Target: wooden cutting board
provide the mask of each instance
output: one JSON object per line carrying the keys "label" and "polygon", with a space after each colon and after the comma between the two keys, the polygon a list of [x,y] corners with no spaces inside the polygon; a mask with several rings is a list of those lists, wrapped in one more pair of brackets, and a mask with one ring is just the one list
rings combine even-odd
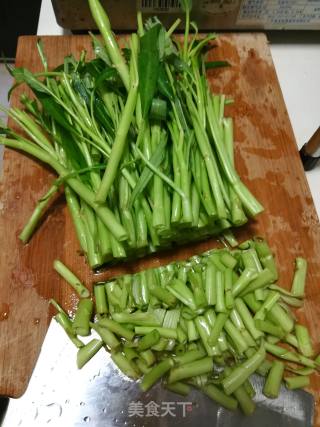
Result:
{"label": "wooden cutting board", "polygon": [[[276,255],[280,271],[280,285],[290,288],[295,256],[304,255],[309,261],[307,294],[304,308],[297,311],[297,318],[308,325],[317,351],[320,352],[320,288],[320,227],[301,162],[265,34],[222,34],[211,54],[212,58],[229,60],[232,67],[209,72],[212,89],[216,92],[222,92],[235,99],[234,106],[227,106],[227,113],[235,118],[235,144],[237,168],[244,181],[265,207],[265,212],[255,220],[235,233],[240,240],[259,235],[267,237]],[[112,267],[99,275],[93,275],[78,252],[79,248],[62,195],[58,197],[30,243],[24,247],[17,236],[33,210],[36,202],[45,192],[54,178],[54,174],[37,161],[10,150],[5,150],[3,175],[0,186],[0,233],[2,245],[0,260],[0,394],[18,397],[24,392],[39,353],[52,313],[48,305],[48,299],[53,296],[69,311],[73,310],[78,299],[52,269],[53,259],[59,258],[72,269],[88,284],[124,272],[131,272],[203,251],[217,245],[215,239],[135,262],[125,266]],[[84,48],[91,54],[91,45],[88,36],[65,36],[61,37],[42,37],[51,68],[61,63],[65,55],[72,52],[77,58]],[[20,37],[17,54],[16,67],[24,66],[33,71],[40,71],[41,67],[36,48],[36,36]],[[314,375],[310,389],[314,394],[318,405],[320,394],[320,376]],[[12,105],[17,106],[23,88],[18,88],[12,98]],[[316,425],[320,426],[320,420],[318,416]]]}

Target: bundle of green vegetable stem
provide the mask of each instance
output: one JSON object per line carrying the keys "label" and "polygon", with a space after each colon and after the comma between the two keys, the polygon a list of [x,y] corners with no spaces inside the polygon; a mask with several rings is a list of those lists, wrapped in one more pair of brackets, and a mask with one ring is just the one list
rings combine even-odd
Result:
{"label": "bundle of green vegetable stem", "polygon": [[224,106],[230,102],[223,94],[211,94],[205,70],[226,64],[222,62],[205,62],[206,52],[213,46],[209,43],[217,37],[213,33],[199,40],[196,24],[190,22],[190,5],[183,1],[186,12],[186,29],[181,43],[172,37],[179,20],[167,31],[156,18],[148,20],[143,27],[140,13],[138,17],[138,32],[127,38],[126,48],[120,49],[111,30],[108,18],[98,0],[88,0],[91,10],[104,42],[91,34],[96,59],[88,60],[84,51],[77,61],[72,55],[66,57],[63,64],[50,72],[41,41],[37,45],[44,68],[43,72],[34,74],[24,68],[14,68],[11,72],[16,81],[14,87],[25,82],[35,95],[35,100],[24,95],[20,97],[25,109],[11,108],[6,112],[24,134],[17,134],[13,129],[3,128],[0,143],[31,155],[52,167],[59,177],[40,200],[20,236],[23,243],[29,240],[51,199],[63,184],[67,202],[80,245],[91,267],[95,268],[108,261],[139,256],[179,243],[191,241],[220,233],[232,226],[239,226],[262,211],[262,207],[241,181],[234,167],[233,148],[233,119],[224,116]]}
{"label": "bundle of green vegetable stem", "polygon": [[[191,387],[195,387],[226,408],[235,409],[239,405],[245,414],[253,413],[255,406],[253,399],[255,393],[249,378],[254,372],[267,377],[263,391],[267,397],[277,398],[283,378],[289,390],[309,385],[309,375],[319,368],[320,358],[313,359],[314,352],[307,328],[296,322],[288,306],[301,307],[303,303],[307,264],[303,258],[296,258],[296,267],[291,292],[277,286],[278,275],[275,260],[266,241],[259,237],[239,245],[236,249],[216,249],[182,262],[177,262],[161,267],[118,277],[106,283],[99,283],[94,286],[94,302],[83,284],[59,261],[55,261],[55,268],[77,291],[81,297],[73,320],[69,318],[62,308],[52,300],[59,313],[55,317],[78,348],[77,363],[80,369],[103,347],[111,353],[111,359],[125,375],[136,380],[142,378],[139,384],[142,391],[148,391],[161,377],[164,387],[186,396]],[[84,345],[78,336],[89,336],[92,332],[100,337],[93,338]],[[272,355],[273,359],[269,361],[267,354]]]}

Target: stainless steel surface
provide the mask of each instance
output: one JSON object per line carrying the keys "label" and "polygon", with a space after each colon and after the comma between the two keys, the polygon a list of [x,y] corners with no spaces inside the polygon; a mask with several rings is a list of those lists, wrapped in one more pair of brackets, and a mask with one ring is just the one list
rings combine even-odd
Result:
{"label": "stainless steel surface", "polygon": [[255,398],[257,409],[251,417],[245,417],[239,411],[229,412],[195,390],[185,398],[163,390],[159,385],[145,394],[141,393],[137,384],[125,378],[112,363],[109,356],[103,349],[79,372],[75,366],[76,350],[56,323],[52,321],[33,375],[24,397],[11,401],[2,427],[43,427],[49,425],[56,427],[77,427],[82,426],[107,427],[126,426],[131,427],[170,426],[203,427],[207,426],[250,427],[311,427],[313,418],[313,396],[303,391],[289,391],[282,387],[280,398],[273,400],[267,399],[262,394],[263,379],[257,376],[253,379],[257,394]]}
{"label": "stainless steel surface", "polygon": [[[200,30],[269,29],[314,29],[320,29],[320,17],[319,2],[315,0],[292,0],[288,1],[278,0],[199,0],[193,2],[192,19],[198,23]],[[141,10],[146,18],[158,14],[165,25],[169,25],[178,17],[184,18],[179,5],[179,0],[101,0],[109,15],[114,30],[131,30],[136,28],[136,16],[137,10]],[[90,15],[87,0],[52,0],[57,22],[63,28],[74,30],[85,30],[95,28],[95,25]]]}

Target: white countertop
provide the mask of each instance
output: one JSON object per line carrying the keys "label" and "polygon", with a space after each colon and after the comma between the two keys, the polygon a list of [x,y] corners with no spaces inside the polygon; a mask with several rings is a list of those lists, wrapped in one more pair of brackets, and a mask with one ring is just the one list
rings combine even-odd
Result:
{"label": "white countertop", "polygon": [[[301,32],[278,32],[274,34],[270,32],[268,34],[272,56],[295,136],[299,149],[311,137],[314,132],[320,125],[319,103],[320,97],[320,31],[311,33]],[[39,35],[57,35],[68,34],[69,32],[60,27],[56,22],[52,5],[51,0],[42,0],[42,4],[41,8],[37,33]],[[320,175],[320,162],[316,168],[306,174],[314,201],[318,216],[320,219],[320,193],[319,189]]]}
{"label": "white countertop", "polygon": [[[273,59],[294,132],[299,149],[308,140],[320,124],[319,106],[320,94],[320,32],[311,34],[301,33],[284,33],[268,34]],[[60,350],[58,355],[63,353],[68,345],[63,333],[56,324],[52,321],[36,367],[27,391],[21,399],[11,401],[4,425],[12,427],[14,421],[21,418],[27,414],[33,419],[33,425],[41,425],[52,420],[52,411],[57,412],[56,419],[60,416],[62,410],[60,406],[56,407],[57,403],[45,404],[49,401],[40,396],[38,383],[44,359],[47,367],[52,363],[56,364],[57,360],[53,355],[52,362],[48,361],[48,355],[57,354],[58,347]],[[40,15],[37,35],[60,35],[69,33],[56,24],[51,0],[43,0]],[[320,193],[319,189],[320,175],[320,163],[315,169],[307,173],[307,177],[319,218],[320,216]],[[43,374],[46,379],[42,379],[43,386],[42,390],[46,389],[45,385],[50,383],[50,376]],[[40,407],[40,413],[41,417],[37,415]],[[71,345],[68,351],[73,351]],[[49,397],[56,398],[55,394]],[[77,374],[79,378],[83,378]]]}

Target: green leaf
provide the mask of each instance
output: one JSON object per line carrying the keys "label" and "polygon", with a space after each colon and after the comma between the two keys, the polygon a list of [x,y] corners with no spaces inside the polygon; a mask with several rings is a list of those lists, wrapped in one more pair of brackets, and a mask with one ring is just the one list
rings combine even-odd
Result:
{"label": "green leaf", "polygon": [[159,55],[160,61],[162,61],[169,56],[173,54],[178,55],[178,51],[176,47],[172,41],[170,37],[168,37],[166,33],[166,29],[161,25],[161,29],[160,29],[158,41],[159,49]]}
{"label": "green leaf", "polygon": [[[87,164],[83,155],[74,139],[72,135],[68,130],[61,126],[57,124],[56,129],[57,140],[60,144],[66,153],[66,157],[68,161],[74,170],[83,169],[87,167]],[[82,179],[85,180],[85,175],[82,175]]]}
{"label": "green leaf", "polygon": [[122,80],[121,80],[117,70],[114,68],[107,68],[99,75],[95,82],[95,88],[99,87],[102,83],[106,83],[109,87],[119,87],[123,86]]}
{"label": "green leaf", "polygon": [[138,59],[139,85],[139,90],[141,101],[142,117],[146,118],[150,110],[151,104],[156,92],[160,65],[159,51],[158,42],[159,32],[161,28],[161,24],[157,24],[147,31],[141,39],[140,44],[140,51]]}
{"label": "green leaf", "polygon": [[44,53],[43,43],[41,39],[38,39],[37,42],[37,47],[40,58],[46,72],[48,69],[48,64],[47,59]]}
{"label": "green leaf", "polygon": [[26,83],[29,87],[35,91],[43,93],[49,93],[49,91],[47,87],[35,77],[34,76],[30,71],[25,68],[21,67],[18,67],[13,70],[12,69],[12,74],[16,81],[16,83]]}
{"label": "green leaf", "polygon": [[[135,186],[131,195],[130,204],[132,206],[137,196],[142,193],[148,184],[150,180],[154,174],[147,165],[145,166]],[[166,138],[161,138],[159,143],[156,148],[149,161],[154,167],[158,168],[164,159],[165,151],[164,149],[167,142]]]}
{"label": "green leaf", "polygon": [[94,90],[94,78],[92,81],[89,77],[86,80],[85,75],[82,79],[77,73],[74,73],[72,83],[75,90],[82,98],[86,103],[87,106],[90,110],[91,106],[91,96],[93,96],[93,106],[94,114],[95,118],[100,125],[103,126],[107,133],[112,137],[114,136],[114,129],[112,121],[109,115],[104,103],[98,95]]}
{"label": "green leaf", "polygon": [[172,54],[167,58],[167,62],[173,66],[177,72],[191,72],[191,69],[186,62],[181,59],[178,55]]}
{"label": "green leaf", "polygon": [[184,12],[190,12],[192,9],[192,0],[181,0],[181,6]]}
{"label": "green leaf", "polygon": [[100,58],[109,66],[111,66],[111,62],[108,55],[106,50],[102,43],[100,41],[93,33],[89,32],[90,35],[92,39],[92,44],[94,52],[96,56],[96,57]]}
{"label": "green leaf", "polygon": [[166,72],[165,68],[163,64],[160,64],[159,70],[158,81],[158,89],[161,94],[165,97],[172,101],[174,100],[174,96],[172,88]]}
{"label": "green leaf", "polygon": [[225,61],[208,61],[210,62],[206,62],[205,65],[206,70],[217,68],[224,67],[228,67],[232,65],[229,62]]}
{"label": "green leaf", "polygon": [[65,117],[65,113],[63,107],[56,102],[51,96],[41,92],[35,91],[34,91],[36,96],[42,105],[43,108],[45,112],[64,128],[72,132],[74,131],[74,128],[70,124]]}
{"label": "green leaf", "polygon": [[65,56],[64,61],[64,65],[63,63],[64,68],[63,68],[65,73],[68,74],[72,73],[75,70],[77,66],[77,62],[72,54]]}
{"label": "green leaf", "polygon": [[114,128],[113,123],[108,113],[104,103],[98,96],[94,96],[94,113],[96,117],[96,119],[101,126],[103,126],[107,133],[110,134],[111,138],[114,138],[115,132]]}
{"label": "green leaf", "polygon": [[158,98],[154,98],[151,105],[150,112],[150,119],[157,120],[166,120],[167,114],[167,103],[165,100]]}

